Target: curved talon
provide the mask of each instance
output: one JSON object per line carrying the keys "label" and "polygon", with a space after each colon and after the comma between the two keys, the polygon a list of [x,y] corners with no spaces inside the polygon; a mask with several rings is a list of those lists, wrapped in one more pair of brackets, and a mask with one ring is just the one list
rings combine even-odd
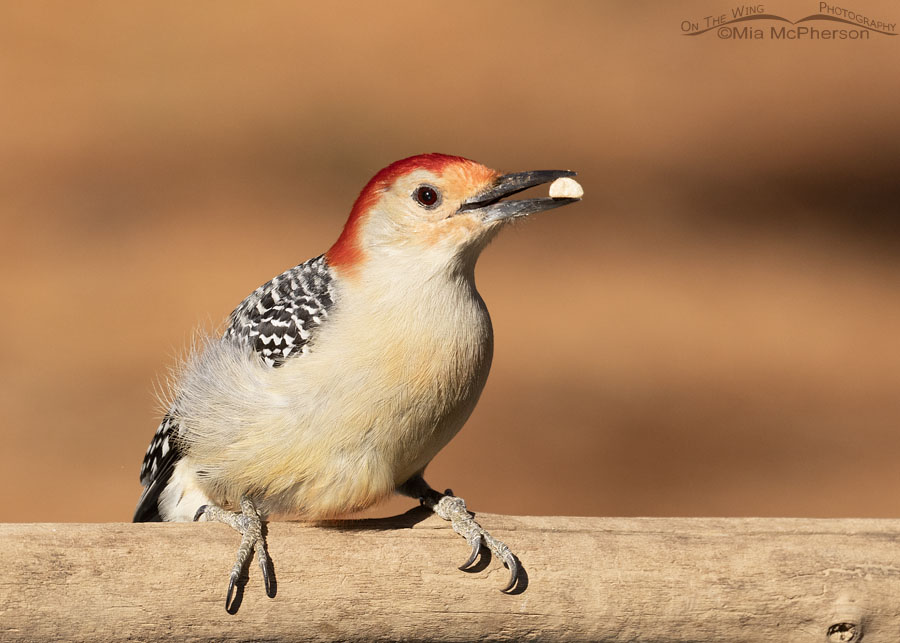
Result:
{"label": "curved talon", "polygon": [[266,595],[270,598],[274,598],[274,588],[269,570],[269,563],[268,556],[264,548],[257,544],[256,550],[258,560],[263,576]]}
{"label": "curved talon", "polygon": [[466,562],[461,565],[458,569],[463,570],[467,568],[475,561],[478,556],[480,552],[481,546],[481,539],[479,535],[478,539],[472,542],[472,550],[470,555]]}
{"label": "curved talon", "polygon": [[508,584],[500,591],[506,592],[513,588],[516,584],[518,573],[518,565],[514,556],[510,551],[504,558],[504,562],[510,572],[510,578]]}
{"label": "curved talon", "polygon": [[208,507],[208,505],[201,505],[197,510],[194,516],[193,520],[194,522],[198,521],[201,516],[205,513]]}
{"label": "curved talon", "polygon": [[265,590],[267,597],[271,598],[275,597],[274,587],[271,581],[271,578],[268,569],[265,569],[263,573],[264,580]]}
{"label": "curved talon", "polygon": [[229,609],[232,603],[232,599],[234,591],[235,584],[238,577],[237,573],[233,572],[230,576],[230,580],[229,585],[227,592],[226,601],[225,606],[227,611]]}

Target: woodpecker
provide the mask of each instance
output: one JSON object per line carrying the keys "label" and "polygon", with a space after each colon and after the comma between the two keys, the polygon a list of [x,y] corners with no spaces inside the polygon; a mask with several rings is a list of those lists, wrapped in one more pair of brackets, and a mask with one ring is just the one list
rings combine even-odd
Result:
{"label": "woodpecker", "polygon": [[143,489],[133,521],[224,521],[243,535],[225,596],[228,609],[239,574],[255,550],[269,597],[274,596],[262,523],[270,514],[286,514],[309,520],[322,520],[365,509],[396,492],[417,499],[446,520],[472,547],[463,569],[472,564],[485,544],[507,567],[511,575],[504,592],[514,586],[519,568],[514,554],[473,520],[461,498],[433,490],[422,477],[426,466],[468,420],[485,385],[493,354],[493,330],[487,309],[475,286],[474,269],[479,254],[505,224],[527,215],[576,202],[579,198],[503,199],[529,188],[576,174],[570,171],[554,170],[503,174],[470,160],[442,154],[424,154],[397,161],[377,173],[360,193],[336,243],[324,254],[288,270],[256,289],[230,315],[223,336],[199,341],[178,372],[168,408],[145,455],[140,474]]}

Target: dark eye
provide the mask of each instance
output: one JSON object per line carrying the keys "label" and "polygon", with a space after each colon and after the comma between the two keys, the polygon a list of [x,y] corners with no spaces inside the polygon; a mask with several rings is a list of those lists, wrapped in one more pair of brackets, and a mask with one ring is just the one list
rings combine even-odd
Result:
{"label": "dark eye", "polygon": [[421,205],[427,208],[432,207],[439,201],[439,193],[437,189],[428,185],[423,185],[418,187],[414,194],[415,200]]}

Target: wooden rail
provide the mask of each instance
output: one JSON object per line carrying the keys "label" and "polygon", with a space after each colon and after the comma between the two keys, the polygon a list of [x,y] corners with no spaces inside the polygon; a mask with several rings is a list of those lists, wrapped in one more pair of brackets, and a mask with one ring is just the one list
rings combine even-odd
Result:
{"label": "wooden rail", "polygon": [[524,567],[517,586],[509,595],[499,592],[508,572],[495,560],[477,562],[473,574],[456,570],[468,553],[465,543],[441,520],[419,509],[391,519],[337,522],[325,527],[283,522],[270,523],[268,540],[278,586],[275,599],[265,597],[259,569],[254,561],[236,613],[225,613],[224,604],[227,577],[238,543],[237,534],[222,524],[0,524],[0,641],[73,640],[286,641],[305,640],[527,640],[791,642],[856,641],[894,643],[900,642],[900,520],[850,519],[624,519],[479,515],[480,522],[515,549]]}

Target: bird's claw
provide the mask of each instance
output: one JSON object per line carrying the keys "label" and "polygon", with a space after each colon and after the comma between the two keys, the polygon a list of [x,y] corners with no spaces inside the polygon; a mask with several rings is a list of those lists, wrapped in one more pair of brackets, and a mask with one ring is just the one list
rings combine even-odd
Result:
{"label": "bird's claw", "polygon": [[240,533],[242,536],[235,563],[231,572],[226,597],[226,610],[231,610],[234,606],[232,601],[239,578],[245,564],[255,550],[261,568],[267,596],[271,598],[275,596],[275,585],[271,575],[269,559],[265,546],[265,541],[262,531],[262,522],[260,516],[252,502],[248,497],[241,497],[241,513],[226,511],[215,505],[204,505],[198,508],[194,518],[195,522],[204,514],[207,521],[215,521],[225,523]]}
{"label": "bird's claw", "polygon": [[232,572],[230,576],[229,584],[226,597],[225,605],[226,611],[230,610],[232,603],[232,599],[236,582],[237,582],[239,576],[236,572]]}
{"label": "bird's claw", "polygon": [[472,548],[469,558],[459,569],[464,570],[470,566],[476,559],[481,551],[482,544],[487,545],[490,550],[509,569],[510,575],[509,583],[500,591],[506,592],[514,587],[518,576],[519,566],[514,555],[506,544],[495,538],[478,524],[467,510],[463,499],[449,495],[444,495],[435,505],[433,509],[441,518],[450,521],[454,531],[465,538]]}
{"label": "bird's claw", "polygon": [[274,598],[275,594],[275,588],[269,568],[270,565],[268,555],[261,538],[256,544],[256,551],[259,565],[261,569],[263,577],[266,595],[270,598]]}
{"label": "bird's claw", "polygon": [[480,533],[477,538],[470,543],[472,547],[471,553],[468,559],[458,568],[461,570],[465,570],[475,561],[479,554],[481,550],[481,538]]}
{"label": "bird's claw", "polygon": [[500,591],[507,592],[515,586],[518,576],[518,564],[514,555],[509,550],[503,560],[510,573],[509,583]]}

